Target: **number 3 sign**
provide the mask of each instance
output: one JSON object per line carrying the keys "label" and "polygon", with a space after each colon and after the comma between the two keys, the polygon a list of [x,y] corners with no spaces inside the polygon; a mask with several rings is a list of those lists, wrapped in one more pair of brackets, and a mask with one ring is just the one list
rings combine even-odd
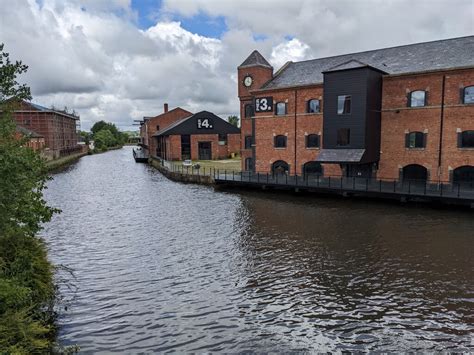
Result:
{"label": "number 3 sign", "polygon": [[255,111],[258,112],[271,112],[273,109],[273,98],[271,97],[263,97],[261,98],[256,98],[255,101]]}

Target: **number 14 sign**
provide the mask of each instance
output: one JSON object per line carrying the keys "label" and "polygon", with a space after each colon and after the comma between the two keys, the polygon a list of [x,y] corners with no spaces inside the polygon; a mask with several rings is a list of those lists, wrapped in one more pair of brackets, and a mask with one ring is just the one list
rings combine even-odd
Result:
{"label": "number 14 sign", "polygon": [[212,129],[213,127],[212,119],[208,118],[199,118],[197,121],[197,128],[200,129]]}
{"label": "number 14 sign", "polygon": [[263,97],[259,98],[256,98],[255,101],[255,112],[269,112],[273,111],[273,98],[271,97]]}

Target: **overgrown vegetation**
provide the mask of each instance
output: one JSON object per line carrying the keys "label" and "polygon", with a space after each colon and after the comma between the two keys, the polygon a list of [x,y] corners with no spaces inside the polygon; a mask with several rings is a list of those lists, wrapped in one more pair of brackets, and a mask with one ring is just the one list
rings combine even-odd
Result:
{"label": "overgrown vegetation", "polygon": [[119,146],[123,146],[128,140],[128,134],[119,131],[115,124],[103,121],[99,121],[94,124],[91,129],[92,134],[92,138],[94,142],[95,149],[100,152],[101,151],[105,151],[111,148]]}
{"label": "overgrown vegetation", "polygon": [[53,279],[53,267],[48,260],[46,248],[42,240],[36,236],[41,229],[41,224],[50,220],[53,214],[59,210],[48,207],[42,196],[48,177],[44,161],[38,154],[24,145],[24,141],[16,135],[15,124],[12,118],[12,112],[20,100],[31,100],[30,89],[25,85],[20,85],[17,81],[17,76],[25,72],[28,67],[20,62],[11,63],[8,53],[3,52],[4,45],[0,43],[0,354],[20,354],[43,353],[51,351],[54,341],[54,315],[53,306],[55,298],[55,287]]}

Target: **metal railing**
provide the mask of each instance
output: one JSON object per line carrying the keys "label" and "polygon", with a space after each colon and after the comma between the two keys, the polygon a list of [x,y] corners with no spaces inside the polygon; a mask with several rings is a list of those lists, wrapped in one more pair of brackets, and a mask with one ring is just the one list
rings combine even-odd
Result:
{"label": "metal railing", "polygon": [[160,160],[162,165],[172,172],[191,175],[212,176],[216,182],[239,182],[243,184],[254,184],[274,186],[283,186],[299,188],[311,188],[315,189],[348,192],[360,192],[386,194],[394,194],[416,196],[443,197],[449,198],[474,199],[474,182],[468,182],[454,183],[446,181],[440,181],[436,182],[419,180],[380,179],[356,177],[332,176],[324,176],[316,174],[295,175],[252,172],[243,171],[232,169],[221,169],[213,167],[202,166],[198,168],[195,166],[185,166],[181,163]]}

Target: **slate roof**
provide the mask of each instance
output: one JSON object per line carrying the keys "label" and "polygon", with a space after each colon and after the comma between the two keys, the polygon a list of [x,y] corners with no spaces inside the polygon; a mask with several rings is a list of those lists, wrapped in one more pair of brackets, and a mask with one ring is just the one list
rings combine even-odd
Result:
{"label": "slate roof", "polygon": [[194,116],[195,115],[191,115],[175,122],[168,126],[164,129],[160,131],[159,131],[152,135],[154,137],[160,136],[167,135],[167,132],[169,132],[174,128],[185,122]]}
{"label": "slate roof", "polygon": [[272,67],[264,57],[256,50],[254,50],[249,56],[238,68],[248,67],[255,66],[261,66],[265,67],[272,68]]}
{"label": "slate roof", "polygon": [[474,36],[463,37],[394,47],[355,53],[290,63],[270,81],[264,85],[262,89],[273,89],[303,85],[318,84],[323,82],[323,72],[345,64],[354,65],[355,61],[366,64],[389,74],[398,74],[457,68],[474,66]]}
{"label": "slate roof", "polygon": [[32,138],[43,138],[44,136],[26,128],[21,126],[17,126],[16,129],[16,131],[20,133],[24,136]]}
{"label": "slate roof", "polygon": [[360,163],[362,160],[366,149],[322,149],[317,157],[316,161],[326,163]]}

